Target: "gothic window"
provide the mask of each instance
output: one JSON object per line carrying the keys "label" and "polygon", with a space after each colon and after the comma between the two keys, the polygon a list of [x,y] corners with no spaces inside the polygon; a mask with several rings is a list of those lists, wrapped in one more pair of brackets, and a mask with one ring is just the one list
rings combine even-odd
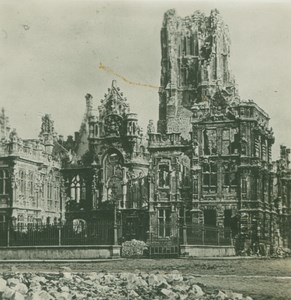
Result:
{"label": "gothic window", "polygon": [[171,230],[170,222],[170,218],[171,214],[170,209],[159,209],[158,212],[158,233],[159,237],[166,237],[170,236]]}
{"label": "gothic window", "polygon": [[80,201],[80,179],[78,174],[77,176],[73,177],[73,178],[71,182],[71,198],[77,202],[78,204]]}
{"label": "gothic window", "polygon": [[47,184],[47,199],[50,200],[52,199],[52,183],[50,178]]}
{"label": "gothic window", "polygon": [[33,226],[34,220],[33,215],[28,215],[27,218],[27,226],[28,228],[32,228]]}
{"label": "gothic window", "polygon": [[45,177],[42,173],[41,175],[41,198],[44,199],[45,191]]}
{"label": "gothic window", "polygon": [[255,139],[255,157],[256,157],[260,158],[261,156],[261,149],[260,136],[256,136]]}
{"label": "gothic window", "polygon": [[0,195],[3,195],[8,194],[8,171],[6,170],[0,170]]}
{"label": "gothic window", "polygon": [[206,163],[204,164],[203,165],[203,171],[202,169],[203,175],[203,191],[207,192],[214,193],[217,191],[217,165],[214,163]]}
{"label": "gothic window", "polygon": [[24,226],[24,215],[20,214],[19,216],[18,214],[17,221],[17,226],[19,230],[22,230]]}
{"label": "gothic window", "polygon": [[217,153],[217,145],[216,134],[216,130],[212,129],[208,130],[204,130],[203,135],[203,143],[204,155],[216,155]]}
{"label": "gothic window", "polygon": [[[75,200],[77,203],[81,203],[79,202],[82,201],[86,200],[86,184],[85,180],[78,175],[77,175],[72,178],[70,187],[71,191],[71,194],[70,192],[71,199]],[[58,188],[58,192],[59,194],[59,190]]]}
{"label": "gothic window", "polygon": [[169,176],[169,165],[164,164],[160,164],[162,165],[159,165],[159,187],[169,187],[169,183],[170,181]]}
{"label": "gothic window", "polygon": [[198,179],[196,178],[194,178],[193,183],[193,193],[194,195],[198,195]]}
{"label": "gothic window", "polygon": [[242,198],[245,199],[247,198],[247,179],[244,177],[242,177],[241,182],[241,190]]}
{"label": "gothic window", "polygon": [[29,195],[33,195],[34,191],[33,178],[33,172],[29,172],[28,179],[28,183]]}
{"label": "gothic window", "polygon": [[20,190],[21,194],[25,194],[26,186],[26,181],[25,174],[24,170],[20,170],[19,174],[20,180]]}
{"label": "gothic window", "polygon": [[261,152],[262,160],[267,160],[267,153],[266,140],[262,138],[261,147]]}

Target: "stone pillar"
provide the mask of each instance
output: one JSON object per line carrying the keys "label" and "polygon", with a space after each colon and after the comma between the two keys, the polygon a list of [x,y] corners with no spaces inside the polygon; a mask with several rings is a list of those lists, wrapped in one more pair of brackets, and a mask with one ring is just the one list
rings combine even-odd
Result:
{"label": "stone pillar", "polygon": [[127,189],[127,184],[128,182],[126,173],[127,169],[128,168],[124,167],[122,169],[122,174],[123,178],[122,183],[122,203],[121,207],[124,208],[126,208]]}
{"label": "stone pillar", "polygon": [[187,231],[186,216],[186,206],[184,206],[183,213],[183,244],[186,245],[187,245]]}

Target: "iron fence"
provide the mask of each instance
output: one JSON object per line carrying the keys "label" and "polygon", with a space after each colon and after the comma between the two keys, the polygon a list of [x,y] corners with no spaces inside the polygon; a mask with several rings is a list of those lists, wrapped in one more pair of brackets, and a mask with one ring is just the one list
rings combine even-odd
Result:
{"label": "iron fence", "polygon": [[45,224],[19,224],[12,226],[8,226],[8,223],[0,227],[0,246],[46,246],[77,245],[113,245],[114,237],[113,222],[102,222],[94,221],[96,222],[80,223],[74,224],[76,223],[55,224],[51,225]]}
{"label": "iron fence", "polygon": [[187,224],[186,226],[187,240],[187,244],[192,245],[216,245],[221,246],[232,245],[232,236],[231,229],[227,228],[213,227],[195,224]]}

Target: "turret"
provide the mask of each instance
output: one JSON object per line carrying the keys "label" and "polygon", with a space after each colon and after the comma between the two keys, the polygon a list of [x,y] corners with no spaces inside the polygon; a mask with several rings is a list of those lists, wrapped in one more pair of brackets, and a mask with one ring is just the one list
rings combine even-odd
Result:
{"label": "turret", "polygon": [[52,154],[53,149],[54,145],[54,139],[56,135],[55,131],[54,130],[54,122],[49,114],[45,114],[42,118],[41,132],[40,132],[39,136],[41,140],[42,140],[45,147],[45,151],[49,154]]}

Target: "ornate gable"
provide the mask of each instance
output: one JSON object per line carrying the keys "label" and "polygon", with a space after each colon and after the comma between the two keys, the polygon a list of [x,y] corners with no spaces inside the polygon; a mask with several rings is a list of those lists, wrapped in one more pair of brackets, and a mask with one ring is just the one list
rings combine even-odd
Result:
{"label": "ornate gable", "polygon": [[124,97],[122,92],[121,92],[119,87],[117,87],[115,79],[114,81],[113,79],[111,88],[108,88],[108,93],[104,95],[104,99],[101,100],[101,104],[98,109],[99,109],[99,113],[100,119],[102,119],[109,115],[118,115],[122,117],[122,118],[126,116],[126,114],[130,111],[128,102],[127,101],[126,97]]}

